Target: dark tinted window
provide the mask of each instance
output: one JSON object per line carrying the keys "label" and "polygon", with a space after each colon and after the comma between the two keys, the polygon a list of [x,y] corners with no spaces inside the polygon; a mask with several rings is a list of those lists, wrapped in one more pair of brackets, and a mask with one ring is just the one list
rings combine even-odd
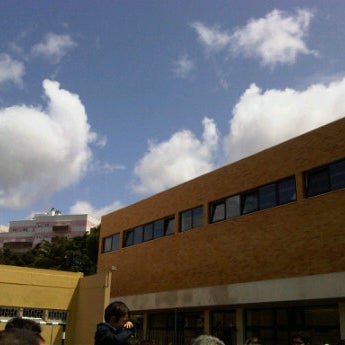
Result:
{"label": "dark tinted window", "polygon": [[223,201],[215,202],[211,205],[211,222],[217,222],[225,219],[225,200],[221,200]]}
{"label": "dark tinted window", "polygon": [[167,218],[169,219],[165,219],[165,224],[164,235],[166,235],[173,234],[174,232],[174,227],[175,225],[174,218]]}
{"label": "dark tinted window", "polygon": [[240,201],[240,195],[235,195],[235,196],[227,198],[226,203],[226,218],[231,218],[239,216],[241,214]]}
{"label": "dark tinted window", "polygon": [[141,226],[134,228],[134,244],[137,244],[143,242],[143,227]]}
{"label": "dark tinted window", "polygon": [[187,210],[189,211],[182,212],[180,217],[181,221],[181,231],[183,231],[191,229],[193,227],[192,218],[192,210]]}
{"label": "dark tinted window", "polygon": [[276,206],[277,205],[276,190],[276,186],[275,184],[271,184],[259,188],[259,199],[260,209],[264,209]]}
{"label": "dark tinted window", "polygon": [[124,233],[124,247],[130,246],[134,244],[134,234],[133,230],[129,230],[125,232]]}
{"label": "dark tinted window", "polygon": [[309,172],[307,172],[305,176],[306,190],[306,194],[308,197],[320,194],[326,193],[330,189],[329,186],[329,177],[328,168],[324,168],[316,170]]}
{"label": "dark tinted window", "polygon": [[180,213],[180,219],[181,231],[185,231],[194,228],[199,227],[203,225],[203,206],[199,206],[199,207],[194,208]]}
{"label": "dark tinted window", "polygon": [[118,233],[111,236],[104,238],[103,243],[103,252],[107,252],[119,249],[119,244],[120,234]]}
{"label": "dark tinted window", "polygon": [[330,167],[330,171],[331,189],[333,190],[342,189],[340,188],[345,188],[345,160],[335,163],[333,163]]}
{"label": "dark tinted window", "polygon": [[278,195],[278,203],[281,204],[288,203],[296,200],[296,191],[295,178],[293,177],[294,178],[285,179],[277,183]]}
{"label": "dark tinted window", "polygon": [[164,221],[165,220],[161,219],[154,222],[154,229],[153,238],[158,238],[164,236]]}
{"label": "dark tinted window", "polygon": [[144,239],[142,240],[146,241],[154,239],[153,238],[153,229],[154,223],[150,223],[145,225],[144,226],[144,235],[143,233]]}
{"label": "dark tinted window", "polygon": [[253,192],[248,192],[243,194],[242,197],[242,214],[245,214],[258,210],[258,195],[256,191],[251,191]]}
{"label": "dark tinted window", "polygon": [[345,160],[341,160],[318,168],[307,171],[304,173],[305,185],[305,193],[307,197],[313,196],[340,189],[345,187]]}
{"label": "dark tinted window", "polygon": [[104,238],[103,247],[103,252],[107,252],[111,251],[112,237],[106,237],[108,238]]}

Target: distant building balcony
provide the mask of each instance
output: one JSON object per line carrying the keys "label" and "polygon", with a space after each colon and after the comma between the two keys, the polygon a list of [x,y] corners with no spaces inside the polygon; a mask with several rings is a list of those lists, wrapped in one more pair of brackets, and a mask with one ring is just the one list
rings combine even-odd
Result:
{"label": "distant building balcony", "polygon": [[17,253],[23,253],[31,249],[33,244],[32,242],[24,241],[12,241],[10,242],[4,242],[3,247],[3,248],[7,248],[11,250],[12,252]]}
{"label": "distant building balcony", "polygon": [[53,232],[55,233],[62,234],[66,234],[70,232],[71,232],[70,226],[68,225],[56,225],[52,227]]}

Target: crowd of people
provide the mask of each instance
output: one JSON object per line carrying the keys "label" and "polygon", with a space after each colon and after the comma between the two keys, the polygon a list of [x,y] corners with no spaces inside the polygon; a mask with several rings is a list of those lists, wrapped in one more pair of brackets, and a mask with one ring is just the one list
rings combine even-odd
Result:
{"label": "crowd of people", "polygon": [[[124,302],[116,301],[109,304],[104,311],[104,322],[97,324],[94,339],[94,345],[154,345],[154,341],[144,340],[139,341],[135,336],[134,324],[129,319],[129,310]],[[45,341],[41,334],[42,330],[40,324],[33,320],[19,317],[15,317],[7,322],[4,330],[0,332],[0,345],[45,345]],[[223,341],[216,337],[211,335],[204,334],[197,337],[192,343],[192,345],[225,345]],[[292,335],[290,345],[311,345],[310,338],[307,333],[299,332]],[[264,345],[259,337],[254,336],[246,340],[244,345]],[[345,343],[342,339],[337,345],[345,345]]]}

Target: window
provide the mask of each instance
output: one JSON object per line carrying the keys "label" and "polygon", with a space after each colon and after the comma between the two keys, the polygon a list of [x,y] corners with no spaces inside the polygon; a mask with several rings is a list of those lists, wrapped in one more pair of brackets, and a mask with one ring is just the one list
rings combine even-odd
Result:
{"label": "window", "polygon": [[174,217],[169,217],[167,218],[161,219],[154,222],[153,225],[153,237],[154,239],[172,234],[174,233]]}
{"label": "window", "polygon": [[203,312],[199,311],[193,312],[176,311],[176,312],[153,314],[148,314],[148,337],[153,340],[158,344],[191,344],[193,339],[202,334],[203,334],[204,324],[204,317]]}
{"label": "window", "polygon": [[166,236],[174,233],[174,230],[175,222],[173,217],[169,217],[171,218],[166,218],[164,221],[164,236]]}
{"label": "window", "polygon": [[235,310],[216,310],[211,312],[211,334],[223,340],[225,344],[236,344],[236,336],[237,332],[236,327],[236,314]]}
{"label": "window", "polygon": [[104,238],[103,243],[103,252],[107,252],[111,251],[111,249],[112,237],[106,237],[108,238]]}
{"label": "window", "polygon": [[303,306],[282,308],[254,309],[248,309],[244,311],[245,321],[245,336],[248,338],[255,335],[265,339],[265,344],[269,345],[280,344],[287,344],[293,332],[302,329],[306,331],[311,337],[311,343],[329,344],[336,343],[339,338],[339,314],[337,305],[330,305],[326,306],[304,307]]}
{"label": "window", "polygon": [[226,218],[231,218],[239,216],[241,214],[240,201],[240,195],[235,195],[235,196],[227,198],[226,201]]}
{"label": "window", "polygon": [[1,305],[0,310],[0,317],[5,317],[9,318],[18,317],[19,315],[19,309],[14,307],[2,307]]}
{"label": "window", "polygon": [[293,176],[261,187],[219,200],[210,203],[210,222],[212,223],[236,217],[260,210],[262,210],[286,203],[292,202],[296,200],[296,194],[295,177]]}
{"label": "window", "polygon": [[124,231],[124,238],[123,247],[127,247],[136,244],[138,244],[168,235],[174,233],[174,217],[168,217],[159,220],[142,225],[126,231]]}
{"label": "window", "polygon": [[304,172],[305,189],[305,193],[306,197],[309,197],[325,193],[343,188],[345,188],[345,159],[340,161],[336,162],[308,171]]}
{"label": "window", "polygon": [[152,240],[153,238],[153,229],[154,223],[151,223],[144,225],[143,230],[144,230],[143,239],[145,241]]}
{"label": "window", "polygon": [[277,204],[277,198],[275,184],[270,184],[259,188],[259,199],[260,209],[264,209],[276,206]]}
{"label": "window", "polygon": [[225,213],[225,205],[226,199],[220,201],[218,201],[211,204],[211,223],[217,222],[225,219],[226,218]]}
{"label": "window", "polygon": [[113,251],[119,249],[120,235],[119,233],[110,236],[103,239],[103,252],[108,252]]}
{"label": "window", "polygon": [[296,190],[295,179],[296,178],[292,177],[287,179],[282,180],[277,183],[278,195],[278,205],[283,204],[291,202],[296,200]]}
{"label": "window", "polygon": [[331,189],[334,190],[345,188],[345,160],[341,160],[343,161],[337,162],[335,163],[330,166],[330,175]]}
{"label": "window", "polygon": [[137,244],[143,242],[143,227],[141,226],[136,227],[133,231],[134,233],[133,244]]}
{"label": "window", "polygon": [[58,321],[63,322],[67,321],[67,311],[57,310],[49,310],[48,313],[48,320],[51,321]]}
{"label": "window", "polygon": [[189,230],[193,228],[199,227],[203,225],[203,206],[200,206],[195,208],[185,211],[180,214],[180,227],[181,231],[184,231]]}
{"label": "window", "polygon": [[125,247],[130,246],[134,244],[134,232],[133,230],[129,230],[124,232],[124,241],[123,246]]}
{"label": "window", "polygon": [[242,194],[241,198],[242,200],[242,214],[245,214],[259,210],[258,209],[258,195],[257,191],[252,191],[250,192],[249,192]]}
{"label": "window", "polygon": [[165,220],[161,219],[154,222],[153,238],[158,238],[164,236],[164,221]]}
{"label": "window", "polygon": [[25,308],[23,310],[23,317],[34,319],[43,319],[44,314],[44,310],[43,309]]}

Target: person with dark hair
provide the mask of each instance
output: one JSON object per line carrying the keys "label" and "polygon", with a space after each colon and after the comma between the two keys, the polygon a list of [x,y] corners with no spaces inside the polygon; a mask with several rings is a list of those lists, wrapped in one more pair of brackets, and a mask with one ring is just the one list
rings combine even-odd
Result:
{"label": "person with dark hair", "polygon": [[9,328],[0,332],[0,345],[43,345],[45,342],[41,335],[38,333],[28,329],[24,328]]}
{"label": "person with dark hair", "polygon": [[133,325],[132,321],[128,321],[129,314],[129,310],[126,304],[120,301],[116,301],[109,304],[106,308],[104,314],[104,318],[105,322],[99,323],[97,326],[94,341],[94,345],[117,345],[126,344],[130,338],[134,336]]}
{"label": "person with dark hair", "polygon": [[295,333],[294,333],[291,338],[291,345],[310,345],[310,337],[306,332],[300,331]]}
{"label": "person with dark hair", "polygon": [[204,334],[197,337],[192,343],[192,345],[224,345],[224,342],[219,339],[219,338],[209,335]]}
{"label": "person with dark hair", "polygon": [[19,328],[24,329],[32,330],[32,331],[37,333],[41,333],[42,330],[40,324],[33,320],[20,317],[14,317],[7,322],[5,326],[5,329]]}

